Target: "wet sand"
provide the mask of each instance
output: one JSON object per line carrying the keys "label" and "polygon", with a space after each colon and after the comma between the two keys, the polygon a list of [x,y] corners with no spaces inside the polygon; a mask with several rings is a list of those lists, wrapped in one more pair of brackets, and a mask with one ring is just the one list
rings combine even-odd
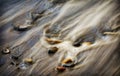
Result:
{"label": "wet sand", "polygon": [[0,14],[0,75],[3,76],[119,76],[120,74],[120,17],[120,9],[119,0],[62,0],[23,0],[19,1],[15,0],[11,1],[0,1],[0,4],[3,3],[0,8],[2,11]]}

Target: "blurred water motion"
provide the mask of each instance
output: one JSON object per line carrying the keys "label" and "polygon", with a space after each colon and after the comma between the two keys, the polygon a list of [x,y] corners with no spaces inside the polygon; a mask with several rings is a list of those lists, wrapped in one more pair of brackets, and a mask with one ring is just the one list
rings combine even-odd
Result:
{"label": "blurred water motion", "polygon": [[[1,0],[0,3],[0,32],[0,75],[3,76],[119,76],[120,74],[120,17],[120,0],[11,0]],[[24,59],[27,59],[27,63],[26,63]],[[3,55],[3,51],[5,52]],[[32,64],[28,63],[32,62]]]}

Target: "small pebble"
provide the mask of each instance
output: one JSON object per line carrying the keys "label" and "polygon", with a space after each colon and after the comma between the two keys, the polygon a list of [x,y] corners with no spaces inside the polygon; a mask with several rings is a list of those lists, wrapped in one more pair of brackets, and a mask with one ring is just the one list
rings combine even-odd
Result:
{"label": "small pebble", "polygon": [[25,58],[23,61],[26,63],[32,64],[33,63],[33,59],[31,58]]}
{"label": "small pebble", "polygon": [[82,44],[81,43],[75,42],[73,45],[73,46],[78,47]]}
{"label": "small pebble", "polygon": [[14,24],[14,29],[20,31],[25,31],[31,28],[33,25],[31,22],[33,21],[31,20],[25,20],[27,21],[23,24],[19,24],[19,23]]}
{"label": "small pebble", "polygon": [[74,61],[73,63],[72,59],[69,58],[62,61],[62,66],[65,67],[73,67],[74,65]]}
{"label": "small pebble", "polygon": [[57,71],[62,72],[66,70],[66,68],[62,66],[58,66],[57,68],[56,66]]}
{"label": "small pebble", "polygon": [[58,44],[62,42],[61,40],[53,39],[46,38],[45,40],[50,44],[53,45],[54,44]]}
{"label": "small pebble", "polygon": [[48,54],[53,54],[57,52],[58,50],[58,48],[56,47],[50,47],[48,51]]}
{"label": "small pebble", "polygon": [[2,52],[4,54],[9,54],[10,52],[10,50],[6,48],[7,49],[3,49]]}
{"label": "small pebble", "polygon": [[72,60],[69,58],[62,61],[63,64],[72,63]]}
{"label": "small pebble", "polygon": [[92,44],[91,42],[84,42],[83,41],[82,46],[88,46]]}

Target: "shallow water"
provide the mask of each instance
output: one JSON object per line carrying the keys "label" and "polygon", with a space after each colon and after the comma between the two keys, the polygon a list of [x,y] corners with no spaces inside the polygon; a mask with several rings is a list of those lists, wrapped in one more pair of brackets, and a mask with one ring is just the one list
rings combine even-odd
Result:
{"label": "shallow water", "polygon": [[[95,0],[60,0],[62,1],[56,0],[23,0],[19,1],[15,0],[11,1],[0,1],[0,4],[3,3],[1,8],[2,12],[0,14],[0,47],[1,51],[0,56],[0,75],[3,76],[60,76],[120,76],[120,62],[119,57],[120,47],[119,49],[120,43],[120,18],[119,0],[99,0],[101,1]],[[5,48],[9,49],[11,53],[1,53]],[[54,47],[58,49],[50,49]],[[50,50],[52,52],[50,55]],[[26,57],[28,59],[25,61]]]}

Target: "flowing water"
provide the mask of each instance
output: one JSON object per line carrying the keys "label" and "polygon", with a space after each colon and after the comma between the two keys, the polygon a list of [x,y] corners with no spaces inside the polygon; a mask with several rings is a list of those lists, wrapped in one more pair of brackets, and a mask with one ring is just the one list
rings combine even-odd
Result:
{"label": "flowing water", "polygon": [[120,74],[120,36],[120,0],[26,0],[16,1],[18,0],[6,1],[7,2],[0,0],[1,4],[2,4],[0,9],[2,10],[0,14],[0,52],[1,50],[0,57],[0,75],[3,76],[119,76]]}

